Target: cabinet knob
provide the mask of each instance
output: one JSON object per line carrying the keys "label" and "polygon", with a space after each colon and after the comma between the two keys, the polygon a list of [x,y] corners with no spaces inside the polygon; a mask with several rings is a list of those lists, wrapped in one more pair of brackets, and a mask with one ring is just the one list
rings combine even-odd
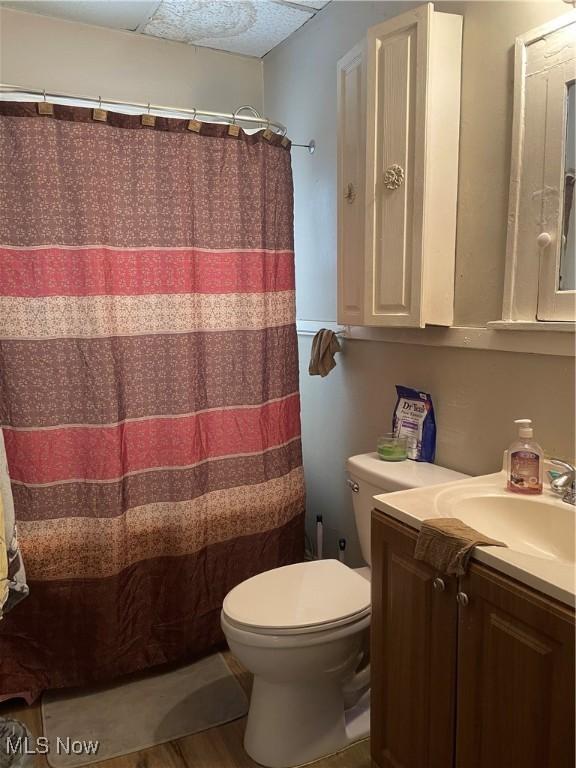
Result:
{"label": "cabinet knob", "polygon": [[467,594],[463,592],[458,592],[456,596],[457,601],[460,606],[465,607],[469,604],[469,599]]}
{"label": "cabinet knob", "polygon": [[547,232],[541,232],[537,237],[537,243],[540,248],[546,248],[550,244],[552,240],[551,235]]}
{"label": "cabinet knob", "polygon": [[445,583],[443,579],[438,577],[433,580],[433,588],[437,591],[441,592],[445,590]]}
{"label": "cabinet knob", "polygon": [[403,169],[399,164],[394,164],[389,166],[384,173],[383,181],[385,188],[392,190],[398,189],[404,181],[405,174]]}

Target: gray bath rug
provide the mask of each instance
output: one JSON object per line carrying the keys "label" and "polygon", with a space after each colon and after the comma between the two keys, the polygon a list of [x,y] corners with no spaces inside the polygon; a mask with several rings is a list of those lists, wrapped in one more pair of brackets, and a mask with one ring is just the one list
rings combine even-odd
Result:
{"label": "gray bath rug", "polygon": [[42,716],[45,736],[49,743],[48,764],[54,768],[75,768],[137,751],[211,728],[244,716],[249,708],[245,694],[220,654],[215,654],[188,666],[160,674],[152,675],[111,687],[87,690],[77,694],[64,696],[60,693],[46,693],[42,699]]}

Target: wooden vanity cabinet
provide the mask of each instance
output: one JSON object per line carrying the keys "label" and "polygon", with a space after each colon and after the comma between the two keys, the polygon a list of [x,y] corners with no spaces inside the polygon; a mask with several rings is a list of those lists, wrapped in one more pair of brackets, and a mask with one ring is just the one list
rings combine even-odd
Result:
{"label": "wooden vanity cabinet", "polygon": [[460,580],[460,590],[468,596],[469,604],[459,609],[458,636],[458,710],[456,740],[456,765],[465,768],[545,768],[571,768],[575,765],[574,722],[575,713],[574,612],[555,602],[490,569],[473,564],[467,575]]}
{"label": "wooden vanity cabinet", "polygon": [[416,534],[408,528],[375,513],[372,525],[372,592],[371,661],[372,686],[371,695],[371,748],[373,760],[382,768],[446,768],[453,764],[454,747],[456,668],[454,661],[456,656],[457,580],[447,578],[434,582],[439,576],[432,568],[413,558]]}
{"label": "wooden vanity cabinet", "polygon": [[574,611],[486,567],[473,563],[467,575],[459,580],[443,577],[413,557],[416,532],[375,510],[372,525],[372,690],[371,723],[372,760],[380,768],[566,768],[574,767]]}

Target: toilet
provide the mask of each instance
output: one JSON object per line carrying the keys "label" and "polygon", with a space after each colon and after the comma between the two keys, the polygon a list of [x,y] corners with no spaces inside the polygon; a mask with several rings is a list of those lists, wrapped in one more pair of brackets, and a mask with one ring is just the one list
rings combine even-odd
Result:
{"label": "toilet", "polygon": [[309,762],[342,749],[369,734],[369,670],[367,650],[371,608],[370,591],[370,529],[374,495],[449,482],[465,478],[463,474],[435,465],[410,461],[382,462],[375,452],[352,457],[347,460],[348,484],[352,492],[355,521],[365,567],[354,569],[332,559],[307,561],[267,571],[244,581],[229,592],[223,603],[221,623],[231,651],[254,676],[254,680],[244,741],[246,752],[258,763],[269,768],[289,768]]}

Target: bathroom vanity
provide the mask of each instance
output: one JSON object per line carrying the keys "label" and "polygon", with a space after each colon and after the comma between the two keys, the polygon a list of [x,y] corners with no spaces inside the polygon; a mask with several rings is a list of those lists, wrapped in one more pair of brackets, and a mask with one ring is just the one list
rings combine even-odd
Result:
{"label": "bathroom vanity", "polygon": [[[571,768],[574,764],[574,524],[576,510],[548,492],[541,498],[517,498],[501,490],[503,473],[440,486],[376,497],[372,521],[372,759],[379,768],[512,768]],[[464,578],[446,577],[412,556],[419,526],[423,518],[457,516],[487,534],[507,542],[508,548],[487,547],[475,550],[469,570]]]}

